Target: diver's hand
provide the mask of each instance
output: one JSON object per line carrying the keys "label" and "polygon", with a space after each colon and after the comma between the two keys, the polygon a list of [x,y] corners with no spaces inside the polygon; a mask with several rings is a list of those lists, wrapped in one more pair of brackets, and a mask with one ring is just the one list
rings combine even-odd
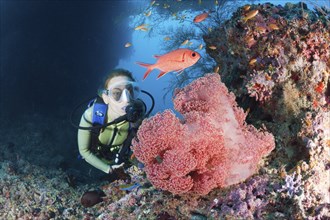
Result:
{"label": "diver's hand", "polygon": [[110,166],[110,170],[109,173],[111,173],[116,169],[123,167],[124,163],[123,161],[122,163],[117,165],[118,164]]}

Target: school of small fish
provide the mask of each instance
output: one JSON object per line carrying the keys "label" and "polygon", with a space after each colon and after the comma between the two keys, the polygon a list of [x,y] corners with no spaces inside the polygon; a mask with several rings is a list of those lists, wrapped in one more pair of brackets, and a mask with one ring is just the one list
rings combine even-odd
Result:
{"label": "school of small fish", "polygon": [[[185,69],[195,64],[200,58],[200,54],[195,51],[187,49],[180,48],[169,52],[163,55],[156,55],[153,57],[157,58],[157,62],[153,64],[149,64],[141,62],[135,62],[140,65],[147,68],[147,70],[144,75],[142,79],[146,79],[150,72],[155,69],[159,69],[160,72],[157,79],[163,76],[169,72],[176,72],[181,73]],[[259,14],[259,10],[252,10],[250,5],[248,4],[242,7],[242,14],[241,21],[245,23],[254,18]],[[143,14],[147,17],[151,16],[153,7],[159,6],[165,9],[171,8],[169,4],[160,4],[155,1],[151,1],[150,5]],[[205,11],[195,16],[191,21],[196,24],[205,21],[210,15],[214,11],[208,10],[210,11]],[[277,30],[281,29],[275,24],[271,23],[266,26],[256,26],[256,31],[262,34],[268,31]],[[148,24],[144,23],[139,25],[134,28],[135,31],[149,31]],[[188,39],[184,39],[179,46],[187,46],[189,47],[194,43]],[[177,19],[186,19],[186,15],[179,15],[176,11],[171,15]],[[254,65],[257,61],[257,59],[251,59],[248,65]],[[214,45],[210,45],[207,49],[214,50],[219,49]],[[168,41],[172,40],[170,36],[166,36],[163,39],[164,41]],[[195,49],[201,50],[204,48],[203,44],[199,44],[199,46]],[[219,72],[219,66],[214,67],[214,72]],[[130,47],[133,45],[129,42],[125,44],[125,47]],[[215,6],[219,4],[217,0],[215,0],[214,2]],[[198,0],[198,4],[203,4],[202,0]],[[211,32],[212,28],[208,26],[208,31]],[[180,0],[176,0],[179,2]]]}

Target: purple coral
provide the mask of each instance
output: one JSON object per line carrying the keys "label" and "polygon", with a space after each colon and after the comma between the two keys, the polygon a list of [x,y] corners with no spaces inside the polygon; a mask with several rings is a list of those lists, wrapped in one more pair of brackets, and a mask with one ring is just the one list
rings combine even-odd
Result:
{"label": "purple coral", "polygon": [[281,189],[277,191],[281,192],[285,191],[290,198],[294,196],[302,193],[302,177],[300,174],[296,174],[296,172],[295,172],[291,175],[287,175],[285,179],[285,183],[286,184],[282,185],[282,189]]}
{"label": "purple coral", "polygon": [[240,184],[239,186],[228,193],[226,197],[218,198],[218,203],[214,206],[213,210],[217,212],[212,215],[221,218],[234,218],[232,219],[240,218],[247,219],[262,218],[262,212],[267,207],[268,203],[267,197],[270,192],[270,184],[267,176],[257,176],[250,179],[245,183]]}

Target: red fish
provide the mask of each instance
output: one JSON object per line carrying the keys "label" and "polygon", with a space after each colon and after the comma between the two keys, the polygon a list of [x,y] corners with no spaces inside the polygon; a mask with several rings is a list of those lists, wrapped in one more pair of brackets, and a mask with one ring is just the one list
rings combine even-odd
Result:
{"label": "red fish", "polygon": [[193,20],[194,23],[198,23],[201,22],[207,18],[209,14],[209,12],[206,12],[202,13],[196,16]]}
{"label": "red fish", "polygon": [[135,62],[138,64],[142,66],[147,68],[147,70],[144,75],[143,79],[144,79],[148,76],[151,71],[155,69],[159,69],[161,71],[157,78],[157,79],[165,75],[166,73],[174,71],[179,73],[180,74],[185,69],[195,64],[200,58],[200,54],[194,51],[187,49],[180,48],[163,55],[154,55],[154,57],[158,59],[156,63],[152,64],[148,64],[140,62]]}

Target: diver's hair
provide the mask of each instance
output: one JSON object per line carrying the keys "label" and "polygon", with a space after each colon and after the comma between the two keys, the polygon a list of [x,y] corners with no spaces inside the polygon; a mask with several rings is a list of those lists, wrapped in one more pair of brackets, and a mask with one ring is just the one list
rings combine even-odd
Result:
{"label": "diver's hair", "polygon": [[99,90],[98,88],[98,94],[101,98],[102,96],[103,90],[107,89],[108,84],[111,79],[118,76],[124,76],[128,77],[131,81],[136,81],[133,76],[131,72],[125,69],[119,68],[118,69],[114,69],[107,75],[103,81],[103,84]]}
{"label": "diver's hair", "polygon": [[135,81],[135,80],[131,72],[125,69],[118,68],[120,69],[115,69],[110,72],[107,76],[104,82],[103,89],[107,89],[108,84],[111,79],[118,76],[125,76],[129,78],[130,78],[131,81]]}

